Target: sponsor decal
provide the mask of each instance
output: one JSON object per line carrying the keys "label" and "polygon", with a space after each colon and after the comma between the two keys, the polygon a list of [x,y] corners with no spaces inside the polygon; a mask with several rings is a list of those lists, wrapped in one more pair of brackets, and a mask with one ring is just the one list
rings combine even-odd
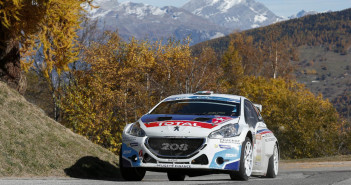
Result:
{"label": "sponsor decal", "polygon": [[256,156],[256,161],[261,161],[261,156],[259,155]]}
{"label": "sponsor decal", "polygon": [[212,123],[217,124],[228,121],[234,118],[228,117],[217,117],[212,119]]}
{"label": "sponsor decal", "polygon": [[261,140],[262,139],[262,135],[258,134],[254,137],[256,137],[256,140]]}
{"label": "sponsor decal", "polygon": [[269,137],[273,137],[274,136],[273,133],[268,133],[264,135],[266,138]]}
{"label": "sponsor decal", "polygon": [[125,143],[131,142],[135,142],[136,138],[134,137],[122,137],[123,142],[127,142]]}
{"label": "sponsor decal", "polygon": [[179,160],[175,159],[169,159],[166,161],[171,162],[177,162]]}
{"label": "sponsor decal", "polygon": [[267,142],[275,141],[275,138],[268,138],[264,140]]}
{"label": "sponsor decal", "polygon": [[161,150],[170,151],[170,150],[173,151],[187,151],[188,149],[188,144],[184,144],[170,143],[162,143],[162,147]]}
{"label": "sponsor decal", "polygon": [[256,145],[260,145],[262,140],[256,140]]}
{"label": "sponsor decal", "polygon": [[131,152],[131,150],[124,150],[123,153],[125,155],[132,153]]}
{"label": "sponsor decal", "polygon": [[233,154],[229,153],[224,156],[227,158],[236,158],[237,156],[237,154]]}
{"label": "sponsor decal", "polygon": [[139,152],[139,157],[142,157],[143,155],[143,151],[141,149]]}
{"label": "sponsor decal", "polygon": [[261,166],[261,162],[255,162],[255,166]]}
{"label": "sponsor decal", "polygon": [[130,145],[129,143],[130,147],[134,147],[138,146],[138,143],[130,143]]}
{"label": "sponsor decal", "polygon": [[158,163],[157,166],[157,167],[168,168],[191,168],[191,165],[189,164],[162,164]]}
{"label": "sponsor decal", "polygon": [[219,147],[223,149],[230,149],[233,148],[229,145],[221,145],[220,143]]}
{"label": "sponsor decal", "polygon": [[240,140],[236,139],[220,139],[220,143],[227,143],[236,144],[240,144],[241,143]]}
{"label": "sponsor decal", "polygon": [[153,127],[170,126],[184,126],[197,127],[202,128],[211,129],[219,125],[209,123],[194,121],[180,121],[176,120],[178,121],[163,121],[157,122],[145,123],[145,126],[149,128],[149,127]]}

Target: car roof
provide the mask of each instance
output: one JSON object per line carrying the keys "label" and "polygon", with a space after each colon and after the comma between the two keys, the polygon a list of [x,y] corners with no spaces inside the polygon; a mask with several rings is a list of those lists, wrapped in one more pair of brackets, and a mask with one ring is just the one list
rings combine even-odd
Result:
{"label": "car roof", "polygon": [[214,100],[230,102],[233,102],[240,103],[241,98],[244,98],[245,100],[245,97],[236,95],[224,94],[211,94],[201,95],[194,93],[196,94],[184,94],[174,95],[167,97],[164,101],[184,100],[195,99],[199,99]]}

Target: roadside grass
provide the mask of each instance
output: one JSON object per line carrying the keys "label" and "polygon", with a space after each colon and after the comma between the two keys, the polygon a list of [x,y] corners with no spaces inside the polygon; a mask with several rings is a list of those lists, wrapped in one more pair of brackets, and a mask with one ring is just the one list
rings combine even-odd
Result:
{"label": "roadside grass", "polygon": [[[34,177],[55,176],[59,177],[70,176],[67,172],[70,168],[70,173],[79,178],[81,173],[85,179],[91,177],[84,175],[86,170],[90,170],[93,174],[98,172],[100,176],[93,176],[94,179],[109,178],[119,178],[118,165],[118,156],[107,150],[74,133],[45,115],[44,111],[40,109],[36,106],[28,102],[18,93],[0,81],[0,177]],[[107,174],[99,168],[99,172],[94,169],[84,169],[82,166],[89,166],[88,163],[96,164],[102,166],[109,166],[109,171],[106,171]],[[77,167],[77,162],[87,158],[91,160],[85,160],[84,163]]]}

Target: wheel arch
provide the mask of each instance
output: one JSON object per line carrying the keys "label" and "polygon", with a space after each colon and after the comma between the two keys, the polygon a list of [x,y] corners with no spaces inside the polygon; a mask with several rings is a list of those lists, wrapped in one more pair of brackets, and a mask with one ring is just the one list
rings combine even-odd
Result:
{"label": "wheel arch", "polygon": [[247,135],[246,133],[246,137],[250,138],[250,139],[253,144],[253,136],[251,131],[248,131]]}
{"label": "wheel arch", "polygon": [[280,161],[280,148],[278,140],[274,143],[277,145],[278,153],[278,158]]}

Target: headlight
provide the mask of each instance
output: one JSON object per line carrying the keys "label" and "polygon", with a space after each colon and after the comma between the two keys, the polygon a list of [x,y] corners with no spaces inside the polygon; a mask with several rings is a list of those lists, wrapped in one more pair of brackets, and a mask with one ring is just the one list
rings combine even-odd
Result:
{"label": "headlight", "polygon": [[232,137],[240,135],[239,131],[238,133],[239,125],[237,124],[230,124],[225,126],[224,126],[220,129],[209,134],[211,135],[207,136],[211,139],[215,139],[226,138]]}
{"label": "headlight", "polygon": [[128,134],[138,137],[144,137],[146,135],[145,132],[140,126],[139,122],[136,122],[135,124],[134,122],[127,132]]}

